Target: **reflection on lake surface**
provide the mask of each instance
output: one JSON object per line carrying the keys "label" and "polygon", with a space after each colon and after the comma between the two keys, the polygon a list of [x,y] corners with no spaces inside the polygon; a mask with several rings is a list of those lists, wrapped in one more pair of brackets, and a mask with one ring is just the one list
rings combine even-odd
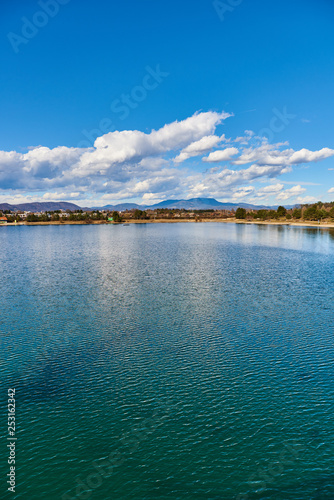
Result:
{"label": "reflection on lake surface", "polygon": [[[0,228],[0,242],[3,258],[1,269],[1,394],[5,405],[8,387],[16,387],[19,454],[17,462],[17,499],[152,499],[238,500],[253,499],[303,500],[334,499],[333,443],[334,423],[333,418],[334,230],[285,226],[210,223],[196,224],[179,223],[120,226],[27,226]],[[2,460],[3,476],[9,471]]]}

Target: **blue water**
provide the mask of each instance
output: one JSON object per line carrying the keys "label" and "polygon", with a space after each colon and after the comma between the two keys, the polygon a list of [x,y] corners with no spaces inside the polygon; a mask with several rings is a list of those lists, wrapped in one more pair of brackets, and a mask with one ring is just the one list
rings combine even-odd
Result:
{"label": "blue water", "polygon": [[[17,421],[16,494],[7,492],[6,475],[8,471],[6,441],[2,438],[0,498],[34,499],[151,500],[161,499],[228,500],[329,500],[334,498],[333,337],[334,313],[334,230],[311,228],[210,223],[179,223],[120,226],[27,226],[0,228],[1,270],[1,401],[4,409],[8,387],[16,387]],[[1,435],[7,437],[6,412],[2,412]]]}

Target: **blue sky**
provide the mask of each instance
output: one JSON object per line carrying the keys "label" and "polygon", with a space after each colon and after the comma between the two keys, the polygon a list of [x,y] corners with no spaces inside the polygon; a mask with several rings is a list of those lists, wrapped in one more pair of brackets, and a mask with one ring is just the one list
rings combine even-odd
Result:
{"label": "blue sky", "polygon": [[214,197],[222,201],[239,201],[267,204],[308,202],[334,199],[333,83],[334,77],[334,3],[329,0],[302,0],[271,2],[265,0],[173,1],[166,2],[133,0],[88,2],[81,0],[14,0],[3,2],[0,47],[3,69],[1,74],[0,165],[0,202],[66,200],[87,206],[132,200],[143,204],[171,198]]}

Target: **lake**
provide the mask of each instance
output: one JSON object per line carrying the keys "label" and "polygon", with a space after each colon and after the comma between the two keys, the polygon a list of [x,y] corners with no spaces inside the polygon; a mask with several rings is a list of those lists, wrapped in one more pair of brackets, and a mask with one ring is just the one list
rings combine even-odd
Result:
{"label": "lake", "polygon": [[[34,499],[209,500],[329,500],[334,498],[334,420],[333,416],[334,360],[334,230],[283,226],[211,223],[173,224],[26,226],[0,228],[1,268],[1,402],[6,406],[8,388],[16,388],[16,494],[6,491],[7,457],[6,445],[2,446],[1,474],[1,498]],[[3,412],[1,434],[7,437],[7,417]]]}

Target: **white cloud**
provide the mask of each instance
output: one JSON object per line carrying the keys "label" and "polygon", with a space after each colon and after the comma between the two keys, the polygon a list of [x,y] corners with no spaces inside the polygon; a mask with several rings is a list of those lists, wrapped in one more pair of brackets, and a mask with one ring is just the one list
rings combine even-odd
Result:
{"label": "white cloud", "polygon": [[316,162],[330,157],[334,155],[334,149],[324,148],[319,151],[314,152],[304,148],[299,151],[294,152],[290,158],[289,161],[291,165],[294,164],[313,162]]}
{"label": "white cloud", "polygon": [[279,175],[290,171],[290,167],[272,166],[261,166],[254,164],[246,169],[238,170],[225,169],[219,170],[215,168],[210,170],[208,173],[194,176],[189,178],[189,191],[194,196],[208,196],[221,197],[228,193],[231,193],[232,188],[257,180],[267,178],[273,178]]}
{"label": "white cloud", "polygon": [[[310,182],[306,181],[300,181],[299,179],[298,184],[306,186],[321,186],[321,183]],[[283,183],[287,185],[291,184],[295,185],[295,182],[289,181],[284,180]]]}
{"label": "white cloud", "polygon": [[317,198],[316,198],[312,196],[306,196],[304,197],[297,197],[295,201],[301,204],[313,203],[317,201]]}
{"label": "white cloud", "polygon": [[70,198],[77,198],[79,197],[81,193],[79,192],[70,192],[72,193],[64,192],[59,192],[61,193],[55,192],[46,192],[41,198],[45,201],[49,201],[62,200]]}
{"label": "white cloud", "polygon": [[187,147],[192,143],[212,134],[217,126],[225,119],[232,115],[225,113],[207,112],[196,114],[180,122],[176,121],[148,134],[138,131],[117,131],[109,133],[97,138],[94,144],[95,151],[84,153],[80,159],[80,164],[74,169],[75,174],[83,176],[93,173],[106,173],[112,165],[133,161],[139,161],[144,158],[149,156],[153,156]]}
{"label": "white cloud", "polygon": [[182,150],[180,154],[173,160],[177,163],[183,162],[191,157],[197,156],[206,153],[219,143],[225,140],[225,135],[220,137],[215,135],[205,136],[199,140],[192,143]]}
{"label": "white cloud", "polygon": [[144,193],[142,197],[143,201],[148,204],[153,204],[161,202],[163,198],[160,197],[155,194],[151,193]]}
{"label": "white cloud", "polygon": [[276,198],[278,200],[284,201],[297,196],[305,192],[306,190],[306,188],[302,188],[300,185],[296,185],[291,188],[284,191],[278,194]]}
{"label": "white cloud", "polygon": [[276,195],[284,189],[284,185],[282,184],[277,183],[275,184],[266,186],[262,188],[257,191],[256,196],[260,198],[268,198],[269,196]]}
{"label": "white cloud", "polygon": [[[207,112],[195,114],[184,120],[171,123],[147,133],[136,130],[115,131],[97,138],[93,146],[88,148],[71,148],[60,146],[53,149],[41,146],[31,147],[27,153],[0,151],[0,184],[6,200],[25,200],[32,196],[31,200],[85,200],[86,205],[90,198],[114,200],[128,199],[157,200],[180,197],[203,196],[239,200],[245,198],[264,199],[278,197],[282,200],[299,197],[307,191],[302,186],[303,182],[286,190],[277,178],[292,171],[294,165],[322,160],[334,155],[334,150],[327,147],[314,152],[304,148],[299,151],[286,147],[287,143],[270,144],[264,141],[258,142],[251,130],[246,130],[242,139],[252,143],[251,148],[217,133],[217,127],[231,114],[225,113]],[[202,172],[198,170],[198,161],[195,169],[190,162],[182,166],[183,161],[198,155],[205,163],[231,162],[228,168],[217,165]],[[239,147],[222,147],[221,143],[236,143]],[[270,185],[257,187],[253,184],[270,181]]]}
{"label": "white cloud", "polygon": [[310,151],[306,149],[303,149],[299,151],[295,151],[292,149],[286,149],[282,151],[278,148],[281,144],[271,144],[265,143],[260,146],[255,148],[245,148],[242,154],[236,159],[232,163],[236,165],[243,165],[251,162],[255,162],[259,165],[294,165],[302,163],[306,163],[319,161],[325,159],[334,155],[334,149],[324,148],[319,151]]}
{"label": "white cloud", "polygon": [[218,150],[210,153],[208,157],[204,157],[202,161],[209,162],[214,162],[227,161],[237,154],[238,154],[239,150],[234,147],[230,147],[232,148],[227,148],[223,150]]}
{"label": "white cloud", "polygon": [[329,189],[328,192],[329,193],[334,193],[334,187],[333,187]]}
{"label": "white cloud", "polygon": [[252,195],[255,191],[255,190],[254,186],[247,186],[239,188],[233,190],[232,193],[232,201],[234,201],[246,198],[247,196]]}

